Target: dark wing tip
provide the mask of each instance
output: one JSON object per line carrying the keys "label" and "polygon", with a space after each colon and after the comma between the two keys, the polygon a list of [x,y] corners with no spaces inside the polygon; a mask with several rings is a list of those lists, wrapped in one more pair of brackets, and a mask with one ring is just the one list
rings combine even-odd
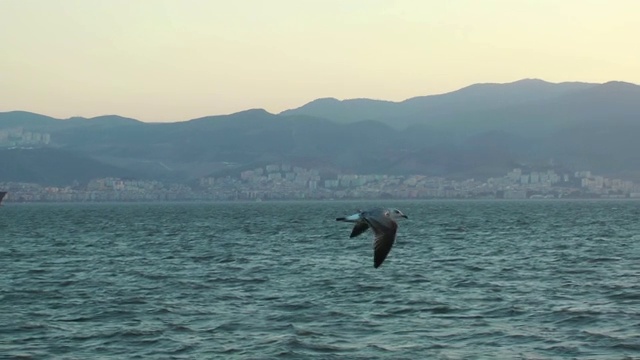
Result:
{"label": "dark wing tip", "polygon": [[388,252],[386,253],[375,253],[374,256],[374,268],[376,268],[380,267],[385,260],[388,254]]}

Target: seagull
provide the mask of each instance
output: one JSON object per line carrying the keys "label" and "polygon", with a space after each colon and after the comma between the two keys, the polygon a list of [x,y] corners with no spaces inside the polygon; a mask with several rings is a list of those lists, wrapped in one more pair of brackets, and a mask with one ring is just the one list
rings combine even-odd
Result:
{"label": "seagull", "polygon": [[394,243],[398,226],[396,220],[403,218],[409,218],[399,210],[394,208],[376,208],[365,211],[359,211],[355,214],[349,216],[336,218],[336,221],[351,222],[355,223],[350,238],[355,237],[365,232],[370,226],[374,233],[374,240],[373,244],[374,252],[374,268],[378,268],[386,258]]}

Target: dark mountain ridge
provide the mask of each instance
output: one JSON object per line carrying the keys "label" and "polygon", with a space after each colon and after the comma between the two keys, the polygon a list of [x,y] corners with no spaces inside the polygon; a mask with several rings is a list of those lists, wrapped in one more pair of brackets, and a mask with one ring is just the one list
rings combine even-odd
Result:
{"label": "dark mountain ridge", "polygon": [[279,115],[307,115],[327,118],[342,123],[354,122],[364,120],[375,120],[383,122],[400,129],[410,125],[436,123],[448,120],[453,117],[467,116],[470,112],[493,110],[530,103],[537,103],[574,92],[598,86],[598,84],[571,82],[555,84],[536,79],[526,79],[506,84],[487,83],[483,84],[475,84],[449,93],[414,97],[400,102],[382,101],[363,99],[342,100],[332,99],[323,99],[315,100],[298,108],[284,111]]}
{"label": "dark mountain ridge", "polygon": [[[209,116],[176,123],[146,123],[113,115],[90,118],[58,119],[22,111],[0,113],[0,130],[17,129],[50,134],[50,142],[39,147],[60,150],[59,157],[69,156],[69,164],[78,164],[79,172],[65,171],[69,177],[52,167],[47,170],[57,182],[71,181],[109,172],[119,175],[182,181],[267,163],[284,162],[302,166],[322,166],[335,172],[356,173],[420,174],[453,177],[475,177],[502,176],[515,163],[546,163],[551,159],[572,168],[585,169],[617,176],[633,176],[640,173],[640,143],[634,139],[640,134],[640,86],[622,82],[595,84],[573,82],[554,84],[533,78],[506,84],[477,84],[446,94],[417,97],[398,102],[363,99],[344,100],[318,99],[298,108],[273,115],[261,109],[252,109],[228,115]],[[103,167],[107,172],[83,172],[82,168]],[[47,182],[47,175],[40,172],[32,181]],[[80,165],[80,158],[92,161],[92,165]],[[0,170],[0,182],[10,178]]]}

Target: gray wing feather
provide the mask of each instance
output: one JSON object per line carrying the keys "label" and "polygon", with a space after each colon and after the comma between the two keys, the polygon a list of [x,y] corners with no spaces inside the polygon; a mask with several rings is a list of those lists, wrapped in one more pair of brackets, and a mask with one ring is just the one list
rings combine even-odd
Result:
{"label": "gray wing feather", "polygon": [[353,228],[350,238],[356,237],[364,232],[369,228],[369,224],[365,221],[363,220],[359,220],[361,221],[356,222]]}
{"label": "gray wing feather", "polygon": [[395,241],[398,224],[386,215],[386,210],[382,209],[376,209],[374,210],[363,213],[363,217],[372,229],[375,235],[373,244],[374,250],[374,267],[377,268],[383,263],[391,249]]}

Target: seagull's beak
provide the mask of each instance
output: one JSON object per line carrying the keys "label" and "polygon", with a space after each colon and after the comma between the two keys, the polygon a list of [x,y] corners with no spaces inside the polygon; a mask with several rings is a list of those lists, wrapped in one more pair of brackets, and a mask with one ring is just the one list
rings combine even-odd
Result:
{"label": "seagull's beak", "polygon": [[405,218],[406,219],[408,219],[408,216],[403,214],[401,216]]}

